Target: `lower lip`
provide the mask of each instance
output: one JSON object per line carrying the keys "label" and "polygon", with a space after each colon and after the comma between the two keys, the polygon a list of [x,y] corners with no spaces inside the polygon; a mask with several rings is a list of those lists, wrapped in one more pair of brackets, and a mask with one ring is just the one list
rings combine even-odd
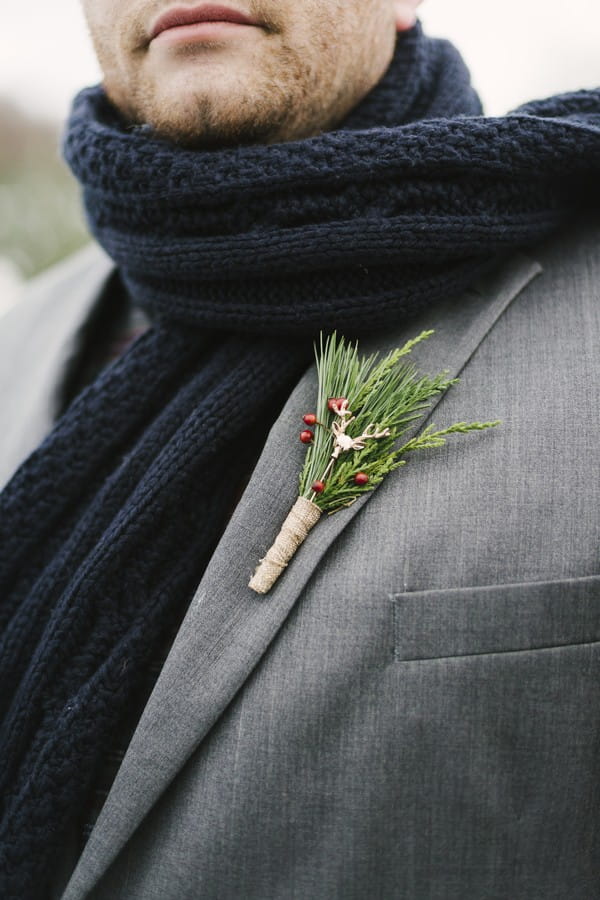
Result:
{"label": "lower lip", "polygon": [[153,39],[153,43],[186,43],[218,40],[238,35],[243,31],[256,30],[257,26],[225,21],[206,21],[188,25],[169,28],[161,32]]}

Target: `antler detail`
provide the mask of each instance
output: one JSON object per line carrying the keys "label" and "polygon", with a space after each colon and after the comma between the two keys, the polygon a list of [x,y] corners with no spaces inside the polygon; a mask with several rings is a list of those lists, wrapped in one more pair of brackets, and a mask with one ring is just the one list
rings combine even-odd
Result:
{"label": "antler detail", "polygon": [[372,439],[379,439],[390,435],[390,429],[386,428],[380,431],[372,431],[375,427],[374,423],[369,424],[363,434],[354,438],[345,433],[348,426],[356,418],[353,416],[350,418],[343,418],[341,422],[335,422],[331,425],[335,440],[335,444],[333,455],[337,458],[341,452],[352,450],[360,450],[364,448],[367,440]]}

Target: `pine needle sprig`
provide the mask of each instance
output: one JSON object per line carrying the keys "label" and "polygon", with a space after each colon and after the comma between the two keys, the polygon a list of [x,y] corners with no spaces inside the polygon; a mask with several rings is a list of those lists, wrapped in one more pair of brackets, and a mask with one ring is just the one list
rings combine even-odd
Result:
{"label": "pine needle sprig", "polygon": [[[300,475],[299,494],[314,503],[324,512],[331,513],[354,502],[361,495],[372,490],[392,471],[406,464],[404,455],[415,451],[442,446],[447,435],[477,431],[498,425],[499,421],[466,423],[461,421],[436,432],[431,424],[398,449],[397,441],[413,422],[423,417],[435,398],[460,380],[448,378],[447,370],[432,376],[420,374],[413,363],[404,360],[414,347],[435,333],[429,330],[406,342],[404,346],[391,351],[380,360],[378,353],[367,356],[358,356],[358,343],[352,345],[334,332],[325,341],[321,333],[319,352],[315,346],[318,380],[317,425]],[[348,436],[357,438],[372,429],[381,436],[365,441],[362,449],[351,449],[332,460],[332,452],[335,445],[334,422],[340,423],[340,417],[327,406],[329,398],[346,398],[353,417],[348,427]],[[312,488],[313,483],[325,481],[325,489],[318,495]],[[369,477],[366,483],[358,484],[353,480],[358,472]]]}
{"label": "pine needle sprig", "polygon": [[398,361],[404,356],[408,355],[414,347],[431,336],[434,332],[430,330],[421,332],[417,337],[406,342],[404,346],[389,352],[385,358],[375,367],[377,354],[373,354],[369,359],[369,369],[371,373],[353,400],[356,408],[360,409],[372,402],[382,387],[390,389],[394,375],[401,376],[402,370],[397,368]]}
{"label": "pine needle sprig", "polygon": [[376,354],[361,359],[358,355],[358,342],[353,346],[347,343],[343,337],[338,341],[335,331],[324,343],[322,332],[320,336],[320,353],[315,349],[318,384],[317,420],[322,424],[316,428],[314,441],[308,448],[304,466],[300,476],[300,495],[304,496],[306,490],[324,471],[330,456],[332,439],[330,429],[335,416],[327,407],[328,398],[346,396],[355,392],[355,386],[364,383],[376,359]]}

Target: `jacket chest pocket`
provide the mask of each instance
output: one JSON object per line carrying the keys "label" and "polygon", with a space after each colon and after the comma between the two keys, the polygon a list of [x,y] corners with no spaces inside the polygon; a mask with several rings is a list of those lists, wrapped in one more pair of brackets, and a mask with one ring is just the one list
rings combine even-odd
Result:
{"label": "jacket chest pocket", "polygon": [[394,630],[394,656],[397,661],[422,660],[541,649],[600,641],[600,575],[576,579],[410,592],[392,595]]}

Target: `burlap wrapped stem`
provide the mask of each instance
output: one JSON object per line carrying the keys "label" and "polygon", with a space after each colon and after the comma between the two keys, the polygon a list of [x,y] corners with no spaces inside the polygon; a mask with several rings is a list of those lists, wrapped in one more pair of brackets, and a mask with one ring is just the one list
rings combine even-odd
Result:
{"label": "burlap wrapped stem", "polygon": [[261,561],[249,583],[250,588],[260,594],[266,594],[273,586],[311,530],[320,518],[322,512],[317,505],[305,498],[299,496],[295,502],[273,544]]}

